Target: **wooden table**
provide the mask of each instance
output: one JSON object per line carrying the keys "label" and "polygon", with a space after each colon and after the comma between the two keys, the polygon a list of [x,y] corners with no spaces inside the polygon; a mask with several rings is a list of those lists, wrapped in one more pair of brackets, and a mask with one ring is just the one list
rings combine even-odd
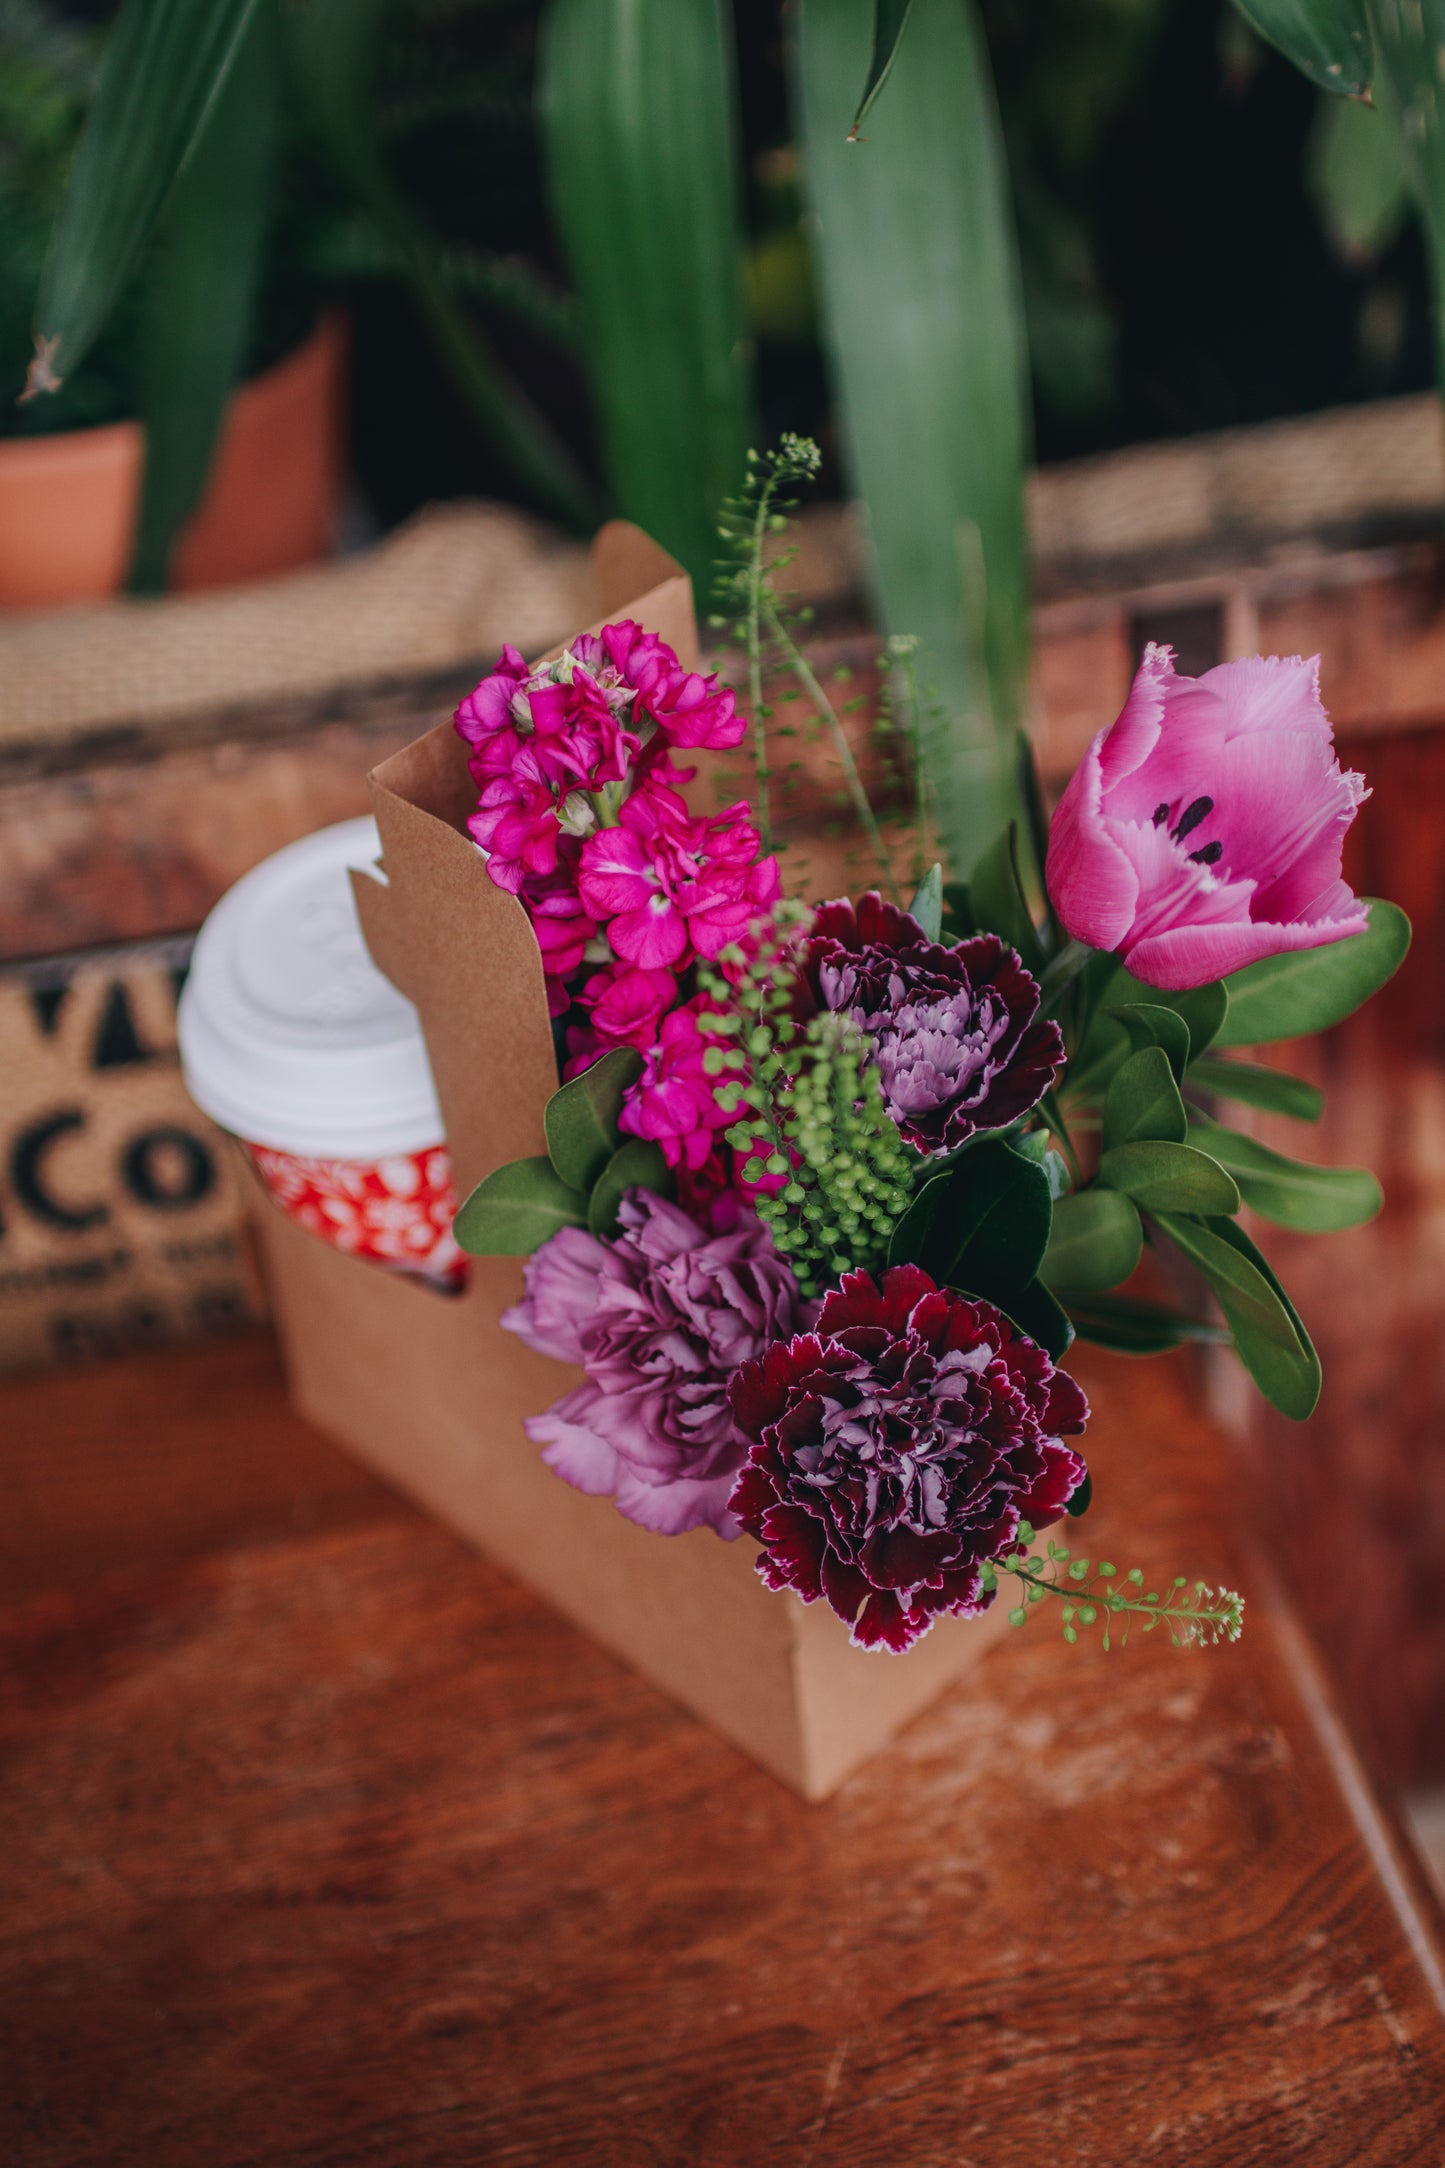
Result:
{"label": "wooden table", "polygon": [[1079,1365],[1096,1402],[1089,1551],[1245,1587],[1250,1603],[1240,1646],[1180,1654],[1153,1640],[1107,1656],[1038,1616],[828,1805],[804,1806],[290,1416],[270,1341],[257,1336],[4,1387],[0,1397],[0,1739],[0,2160],[145,2168],[472,2168],[475,2163],[620,2168],[966,2168],[985,2163],[1383,2168],[1445,2159],[1445,2048],[1440,1923],[1410,1853],[1376,1803],[1309,1650],[1243,1533],[1248,1514],[1228,1452],[1201,1420],[1189,1365]]}

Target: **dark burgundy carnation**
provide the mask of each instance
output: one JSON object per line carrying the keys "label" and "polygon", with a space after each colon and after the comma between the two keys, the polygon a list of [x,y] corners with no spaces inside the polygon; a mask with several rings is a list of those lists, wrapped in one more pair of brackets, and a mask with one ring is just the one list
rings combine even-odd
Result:
{"label": "dark burgundy carnation", "polygon": [[804,953],[804,973],[814,999],[821,1008],[846,1014],[868,1037],[886,1108],[906,1141],[925,1156],[949,1152],[978,1131],[1003,1128],[1033,1108],[1047,1090],[1064,1055],[1062,1035],[1053,1020],[1037,1020],[1040,989],[1015,952],[992,933],[949,945],[930,940],[911,916],[872,891],[853,904],[844,899],[818,908]]}
{"label": "dark burgundy carnation", "polygon": [[1021,1519],[1041,1527],[1056,1519],[1084,1478],[1085,1463],[1060,1437],[1083,1431],[1089,1408],[1078,1385],[990,1304],[940,1289],[920,1267],[887,1269],[879,1285],[864,1270],[850,1273],[825,1297],[815,1328],[741,1365],[729,1392],[738,1427],[754,1442],[730,1500],[731,1512],[763,1548],[757,1570],[769,1588],[793,1588],[806,1603],[822,1597],[849,1626],[856,1646],[904,1650],[944,1614],[976,1615],[993,1600],[982,1584],[982,1565],[1012,1545]]}

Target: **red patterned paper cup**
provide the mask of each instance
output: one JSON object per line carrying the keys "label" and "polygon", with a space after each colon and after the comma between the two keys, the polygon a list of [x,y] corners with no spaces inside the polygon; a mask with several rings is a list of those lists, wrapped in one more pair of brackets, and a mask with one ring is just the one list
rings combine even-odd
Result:
{"label": "red patterned paper cup", "polygon": [[247,1143],[243,1146],[268,1195],[295,1222],[348,1254],[423,1277],[451,1290],[465,1284],[466,1260],[451,1232],[457,1204],[449,1157],[444,1147],[387,1156],[375,1162],[327,1159],[297,1155]]}

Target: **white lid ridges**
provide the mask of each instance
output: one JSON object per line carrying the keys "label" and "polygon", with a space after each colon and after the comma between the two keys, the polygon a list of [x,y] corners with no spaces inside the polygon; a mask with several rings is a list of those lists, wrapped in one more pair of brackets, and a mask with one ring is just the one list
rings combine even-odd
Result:
{"label": "white lid ridges", "polygon": [[366,817],[325,829],[275,854],[242,878],[211,912],[198,937],[180,1010],[179,1041],[187,1084],[198,1105],[222,1126],[250,1142],[310,1156],[361,1159],[425,1149],[442,1141],[442,1122],[416,1012],[371,962],[357,918],[348,869],[373,866],[381,848],[374,821]]}

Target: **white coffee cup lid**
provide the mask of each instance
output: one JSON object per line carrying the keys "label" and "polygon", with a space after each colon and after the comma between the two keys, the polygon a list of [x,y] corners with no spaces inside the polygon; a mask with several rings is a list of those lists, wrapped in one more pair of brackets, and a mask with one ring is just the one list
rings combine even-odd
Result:
{"label": "white coffee cup lid", "polygon": [[309,1156],[355,1160],[423,1150],[442,1142],[443,1126],[417,1014],[372,962],[357,917],[348,869],[373,867],[381,849],[375,822],[368,817],[326,828],[280,851],[247,873],[216,905],[198,935],[179,1011],[179,1046],[187,1086],[198,1105],[219,1124],[249,1142]]}

